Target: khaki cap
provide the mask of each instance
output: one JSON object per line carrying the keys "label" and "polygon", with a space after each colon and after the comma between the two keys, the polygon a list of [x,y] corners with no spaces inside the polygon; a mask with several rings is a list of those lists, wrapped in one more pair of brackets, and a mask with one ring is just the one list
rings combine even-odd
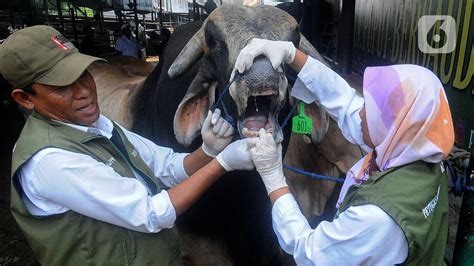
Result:
{"label": "khaki cap", "polygon": [[86,55],[79,53],[77,48],[59,32],[51,27],[43,25],[39,25],[25,28],[15,32],[4,41],[0,46],[0,74],[15,88],[23,88],[32,83],[38,83],[55,86],[65,86],[71,84],[77,80],[92,62],[103,59]]}

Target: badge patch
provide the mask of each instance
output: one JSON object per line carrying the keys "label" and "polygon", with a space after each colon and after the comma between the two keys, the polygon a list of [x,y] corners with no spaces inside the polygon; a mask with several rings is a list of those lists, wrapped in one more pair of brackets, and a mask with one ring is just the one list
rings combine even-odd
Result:
{"label": "badge patch", "polygon": [[66,38],[61,35],[54,35],[56,36],[52,36],[51,39],[58,47],[66,51],[68,51],[76,47]]}

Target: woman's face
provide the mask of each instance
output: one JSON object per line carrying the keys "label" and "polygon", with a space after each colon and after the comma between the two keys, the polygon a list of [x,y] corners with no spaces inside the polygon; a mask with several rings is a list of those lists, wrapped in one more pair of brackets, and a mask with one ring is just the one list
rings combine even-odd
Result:
{"label": "woman's face", "polygon": [[365,144],[373,149],[375,148],[375,146],[370,138],[367,121],[365,109],[365,104],[364,107],[359,111],[359,115],[361,119],[361,128],[362,132],[363,140]]}

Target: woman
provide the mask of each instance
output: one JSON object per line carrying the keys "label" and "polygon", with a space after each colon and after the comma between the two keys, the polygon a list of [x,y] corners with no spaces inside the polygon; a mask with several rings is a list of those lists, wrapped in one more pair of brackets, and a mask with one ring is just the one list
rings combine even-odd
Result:
{"label": "woman", "polygon": [[250,68],[255,57],[262,54],[268,57],[275,69],[283,63],[288,64],[299,73],[291,95],[307,103],[315,102],[323,107],[338,124],[347,140],[362,146],[368,153],[349,170],[340,194],[338,205],[338,214],[332,222],[322,222],[315,229],[311,229],[290,192],[283,176],[281,146],[276,144],[270,134],[261,129],[259,138],[250,141],[252,158],[263,180],[273,204],[272,216],[274,228],[281,246],[287,252],[293,255],[298,265],[380,265],[407,264],[442,265],[447,238],[448,214],[447,183],[439,163],[451,150],[454,140],[453,126],[449,106],[441,83],[433,73],[423,67],[412,65],[402,65],[367,68],[364,75],[362,98],[341,77],[321,63],[296,49],[292,43],[254,39],[240,52],[234,68],[241,73]]}

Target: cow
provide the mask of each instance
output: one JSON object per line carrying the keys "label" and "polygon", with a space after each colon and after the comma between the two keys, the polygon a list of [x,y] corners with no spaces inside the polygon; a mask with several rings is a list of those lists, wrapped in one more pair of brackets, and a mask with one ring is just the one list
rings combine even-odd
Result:
{"label": "cow", "polygon": [[[199,133],[206,114],[216,104],[225,111],[228,120],[233,122],[237,130],[235,137],[241,138],[255,135],[255,131],[263,127],[271,131],[276,141],[283,141],[284,151],[291,144],[288,150],[291,156],[284,161],[295,164],[308,164],[321,174],[340,176],[361,156],[360,149],[346,141],[335,124],[323,110],[314,104],[307,109],[308,113],[314,114],[313,132],[308,136],[290,136],[290,127],[281,127],[290,110],[289,91],[296,75],[283,66],[274,70],[266,57],[258,57],[249,71],[236,75],[234,81],[229,84],[229,78],[238,53],[250,39],[254,37],[290,41],[306,53],[323,62],[325,61],[300,33],[297,22],[284,11],[268,6],[249,7],[228,5],[218,7],[204,22],[191,22],[177,29],[165,48],[163,57],[145,81],[131,77],[131,83],[122,81],[114,88],[109,87],[106,93],[99,92],[104,82],[93,73],[98,82],[99,100],[103,113],[114,119],[119,118],[121,123],[158,144],[170,147],[179,152],[190,152],[201,145]],[[224,176],[191,208],[179,218],[177,222],[184,262],[189,265],[283,265],[294,263],[279,249],[271,224],[271,206],[262,182],[255,171],[235,171]],[[310,188],[303,181],[304,187],[299,186],[299,178],[288,173],[288,182],[306,216],[311,219],[321,214],[327,200],[331,198],[335,185],[324,181],[308,181],[323,194],[313,199],[308,197]],[[306,152],[313,154],[311,162],[305,161]],[[110,101],[111,91],[120,100]],[[303,146],[306,150],[304,155],[299,151]],[[224,99],[217,103],[218,98]]]}

